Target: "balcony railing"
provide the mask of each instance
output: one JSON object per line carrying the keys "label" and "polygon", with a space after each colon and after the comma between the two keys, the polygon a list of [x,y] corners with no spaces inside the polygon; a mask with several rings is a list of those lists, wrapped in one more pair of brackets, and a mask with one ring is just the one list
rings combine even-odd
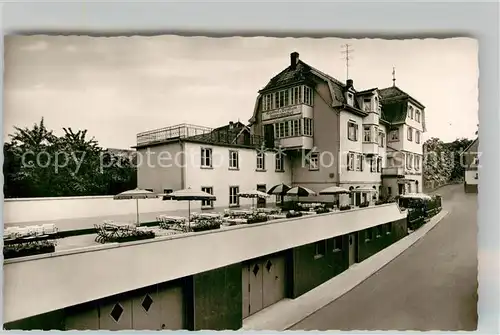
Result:
{"label": "balcony railing", "polygon": [[399,177],[404,176],[404,169],[401,167],[389,167],[385,168],[382,168],[382,176],[388,176],[386,177],[392,176]]}
{"label": "balcony railing", "polygon": [[263,137],[256,135],[250,135],[247,133],[241,133],[241,129],[223,130],[219,130],[211,128],[187,124],[178,125],[140,133],[137,136],[137,146],[145,146],[167,142],[170,140],[179,139],[188,139],[194,141],[213,144],[232,145],[249,146],[254,147],[261,146],[264,142]]}

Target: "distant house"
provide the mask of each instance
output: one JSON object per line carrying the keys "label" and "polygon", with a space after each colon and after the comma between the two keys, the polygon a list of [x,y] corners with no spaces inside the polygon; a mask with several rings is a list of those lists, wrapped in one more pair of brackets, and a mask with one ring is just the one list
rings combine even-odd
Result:
{"label": "distant house", "polygon": [[479,142],[477,137],[462,153],[462,161],[465,167],[464,186],[464,191],[467,193],[478,193],[478,178],[479,156],[479,152],[478,148]]}

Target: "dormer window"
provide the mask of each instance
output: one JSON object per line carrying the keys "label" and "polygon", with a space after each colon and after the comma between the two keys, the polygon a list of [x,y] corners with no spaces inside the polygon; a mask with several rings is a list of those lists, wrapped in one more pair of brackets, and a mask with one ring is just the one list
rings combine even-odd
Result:
{"label": "dormer window", "polygon": [[348,92],[347,95],[347,101],[348,105],[353,106],[354,104],[354,94],[350,92]]}
{"label": "dormer window", "polygon": [[365,98],[363,102],[364,108],[364,109],[366,112],[370,112],[372,108],[371,107],[371,99],[367,98]]}

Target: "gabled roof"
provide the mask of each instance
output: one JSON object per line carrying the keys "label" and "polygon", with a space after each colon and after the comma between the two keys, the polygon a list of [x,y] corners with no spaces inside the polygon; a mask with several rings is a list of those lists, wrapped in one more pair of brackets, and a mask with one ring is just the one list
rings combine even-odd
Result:
{"label": "gabled roof", "polygon": [[378,88],[373,88],[369,89],[357,92],[357,95],[364,95],[372,93],[378,90]]}

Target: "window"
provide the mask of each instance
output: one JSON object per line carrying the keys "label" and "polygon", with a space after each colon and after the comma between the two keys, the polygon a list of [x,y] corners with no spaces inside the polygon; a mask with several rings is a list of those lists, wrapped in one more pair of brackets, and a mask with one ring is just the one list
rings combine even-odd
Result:
{"label": "window", "polygon": [[300,136],[301,134],[300,129],[301,121],[300,119],[296,119],[291,121],[291,136]]}
{"label": "window", "polygon": [[289,137],[290,135],[289,122],[284,122],[284,137]]}
{"label": "window", "polygon": [[326,240],[322,240],[315,243],[315,257],[313,258],[319,258],[325,255],[326,251]]}
{"label": "window", "polygon": [[291,89],[291,100],[292,104],[300,104],[301,102],[301,87],[299,86],[300,87],[295,87]]}
{"label": "window", "polygon": [[421,114],[420,110],[416,110],[415,115],[415,120],[420,123],[420,120]]}
{"label": "window", "polygon": [[275,156],[275,165],[276,163],[275,169],[276,171],[280,171],[280,172],[284,171],[284,158],[282,154],[277,153]]}
{"label": "window", "polygon": [[372,157],[370,160],[370,171],[372,172],[376,172],[377,170],[377,162],[376,157]]}
{"label": "window", "polygon": [[264,170],[265,168],[265,156],[263,152],[258,152],[257,155],[256,160],[257,170]]}
{"label": "window", "polygon": [[150,192],[154,192],[154,190],[152,189],[145,189],[145,190]]}
{"label": "window", "polygon": [[380,147],[384,147],[385,145],[385,133],[381,131],[380,130],[378,138],[378,142]]}
{"label": "window", "polygon": [[313,120],[309,118],[304,118],[304,135],[307,136],[313,136]]}
{"label": "window", "polygon": [[392,233],[392,222],[388,223],[386,225],[386,234],[388,235]]}
{"label": "window", "polygon": [[369,126],[364,126],[364,136],[363,141],[366,142],[371,142],[371,127]]}
{"label": "window", "polygon": [[332,251],[335,252],[341,251],[343,247],[342,238],[342,236],[338,236],[334,238],[333,239],[333,246]]}
{"label": "window", "polygon": [[263,99],[263,111],[265,111],[273,109],[272,102],[273,94],[266,94]]}
{"label": "window", "polygon": [[398,129],[394,129],[390,131],[390,140],[393,141],[398,141],[399,139],[399,131]]}
{"label": "window", "polygon": [[416,155],[415,154],[414,159],[415,170],[418,171],[420,170],[420,156]]}
{"label": "window", "polygon": [[420,144],[420,137],[421,133],[418,131],[416,131],[415,134],[415,140],[416,144]]}
{"label": "window", "polygon": [[411,169],[412,161],[412,155],[408,153],[406,153],[406,169]]}
{"label": "window", "polygon": [[239,168],[238,151],[233,150],[229,150],[229,169],[237,169]]}
{"label": "window", "polygon": [[309,163],[309,170],[319,170],[319,153],[311,153]]}
{"label": "window", "polygon": [[378,157],[377,160],[377,172],[380,173],[382,168],[382,157]]}
{"label": "window", "polygon": [[356,169],[358,171],[363,171],[363,157],[365,157],[361,154],[357,154]]}
{"label": "window", "polygon": [[313,93],[312,89],[306,86],[304,86],[304,103],[308,105],[313,105]]}
{"label": "window", "polygon": [[239,199],[238,195],[239,191],[239,186],[230,186],[229,191],[229,206],[235,207],[233,206],[239,206]]}
{"label": "window", "polygon": [[173,192],[173,190],[171,189],[164,189],[164,194],[169,194]]}
{"label": "window", "polygon": [[[211,200],[202,200],[201,208],[213,208],[213,201]],[[202,187],[201,190],[203,192],[205,192],[213,195],[213,187]]]}
{"label": "window", "polygon": [[364,109],[366,112],[370,112],[371,110],[371,99],[367,98],[365,98],[363,103],[364,105]]}
{"label": "window", "polygon": [[348,105],[353,106],[354,104],[354,95],[352,93],[348,92],[347,95],[347,101]]}
{"label": "window", "polygon": [[413,119],[413,113],[414,111],[413,106],[410,106],[409,109],[408,117],[411,119]]}
{"label": "window", "polygon": [[358,139],[358,125],[353,121],[349,121],[348,124],[348,139],[352,141],[357,141]]}
{"label": "window", "polygon": [[348,153],[347,156],[347,170],[353,171],[354,169],[354,162],[355,154],[353,153]]}
{"label": "window", "polygon": [[412,141],[413,137],[413,129],[409,127],[407,131],[407,137],[408,141]]}
{"label": "window", "polygon": [[212,166],[212,149],[210,148],[201,148],[201,167],[203,167],[207,168],[207,167],[211,168]]}
{"label": "window", "polygon": [[474,179],[476,179],[477,181],[478,177],[478,173],[475,173]]}

